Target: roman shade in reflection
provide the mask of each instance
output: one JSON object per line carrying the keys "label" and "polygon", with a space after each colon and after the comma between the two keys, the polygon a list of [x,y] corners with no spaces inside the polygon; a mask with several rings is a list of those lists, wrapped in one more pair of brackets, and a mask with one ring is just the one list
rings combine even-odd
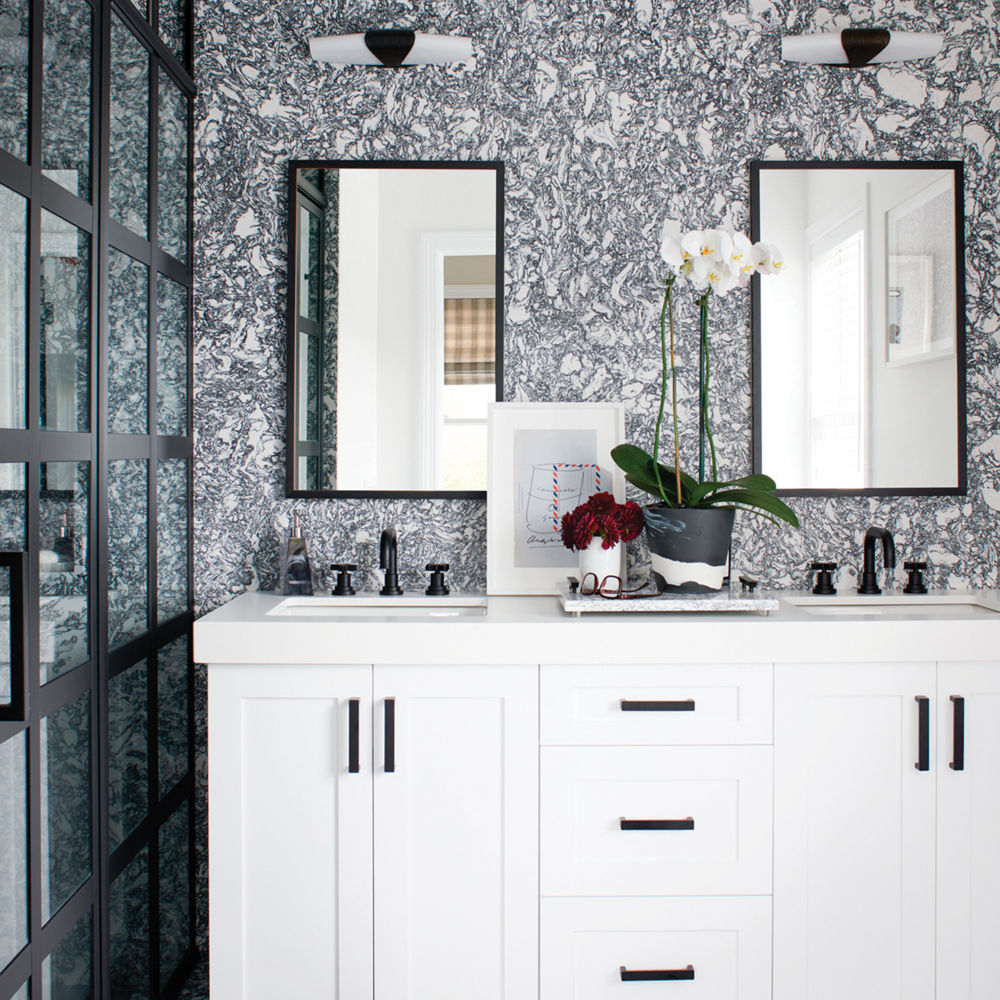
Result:
{"label": "roman shade in reflection", "polygon": [[444,304],[444,385],[492,384],[495,379],[495,298],[445,298]]}

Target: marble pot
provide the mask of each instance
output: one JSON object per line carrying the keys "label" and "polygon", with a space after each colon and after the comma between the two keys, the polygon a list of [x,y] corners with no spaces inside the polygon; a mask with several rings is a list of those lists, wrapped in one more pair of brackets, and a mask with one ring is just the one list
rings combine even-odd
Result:
{"label": "marble pot", "polygon": [[658,592],[710,593],[720,590],[727,572],[735,510],[715,508],[693,509],[668,507],[662,503],[643,507],[645,531],[652,564],[652,576]]}
{"label": "marble pot", "polygon": [[603,539],[599,536],[595,536],[591,541],[588,548],[579,551],[580,562],[579,567],[581,583],[587,573],[592,573],[596,576],[598,584],[608,576],[616,576],[621,577],[622,547],[619,542],[609,549],[603,549]]}

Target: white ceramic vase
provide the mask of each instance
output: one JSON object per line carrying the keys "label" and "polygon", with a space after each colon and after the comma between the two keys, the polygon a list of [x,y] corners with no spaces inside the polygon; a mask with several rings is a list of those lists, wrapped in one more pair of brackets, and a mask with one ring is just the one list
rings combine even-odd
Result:
{"label": "white ceramic vase", "polygon": [[619,542],[609,549],[604,549],[602,538],[598,536],[592,539],[589,546],[579,552],[580,562],[579,566],[581,583],[587,573],[592,573],[596,576],[598,584],[609,576],[616,576],[621,577],[622,547]]}

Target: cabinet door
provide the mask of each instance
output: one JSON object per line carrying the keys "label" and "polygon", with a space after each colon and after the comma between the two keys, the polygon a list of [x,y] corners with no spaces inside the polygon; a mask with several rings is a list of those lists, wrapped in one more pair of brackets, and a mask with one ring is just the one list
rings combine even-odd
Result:
{"label": "cabinet door", "polygon": [[938,1000],[994,1000],[1000,979],[1000,852],[997,848],[997,832],[1000,828],[1000,663],[966,664],[941,664],[938,675],[938,720],[939,748],[937,756],[938,803]]}
{"label": "cabinet door", "polygon": [[357,1000],[372,996],[371,726],[371,666],[231,666],[209,668],[210,898],[210,989],[213,1000],[272,1000],[276,997],[308,997],[312,1000]]}
{"label": "cabinet door", "polygon": [[532,667],[375,667],[375,736],[374,812],[375,820],[375,983],[377,1000],[526,1000],[537,995],[537,918],[538,896],[537,841],[537,669]]}
{"label": "cabinet door", "polygon": [[[774,1000],[930,1000],[934,997],[935,801],[933,700],[935,692],[935,664],[778,665],[775,675]],[[927,697],[927,771],[917,770],[921,730],[918,697]]]}

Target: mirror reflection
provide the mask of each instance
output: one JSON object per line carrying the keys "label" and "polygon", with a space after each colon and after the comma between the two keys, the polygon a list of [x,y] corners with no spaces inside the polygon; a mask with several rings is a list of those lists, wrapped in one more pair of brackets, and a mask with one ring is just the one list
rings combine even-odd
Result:
{"label": "mirror reflection", "polygon": [[754,168],[754,222],[758,238],[781,249],[785,265],[782,280],[755,284],[754,375],[755,467],[767,470],[785,491],[910,492],[944,493],[964,490],[964,289],[960,164],[811,164],[759,163]]}
{"label": "mirror reflection", "polygon": [[459,495],[486,490],[487,407],[502,387],[499,297],[502,293],[502,252],[498,235],[498,210],[502,197],[502,166],[495,163],[340,163],[292,165],[292,241],[295,273],[290,292],[290,486],[291,490],[362,494],[388,492]]}

